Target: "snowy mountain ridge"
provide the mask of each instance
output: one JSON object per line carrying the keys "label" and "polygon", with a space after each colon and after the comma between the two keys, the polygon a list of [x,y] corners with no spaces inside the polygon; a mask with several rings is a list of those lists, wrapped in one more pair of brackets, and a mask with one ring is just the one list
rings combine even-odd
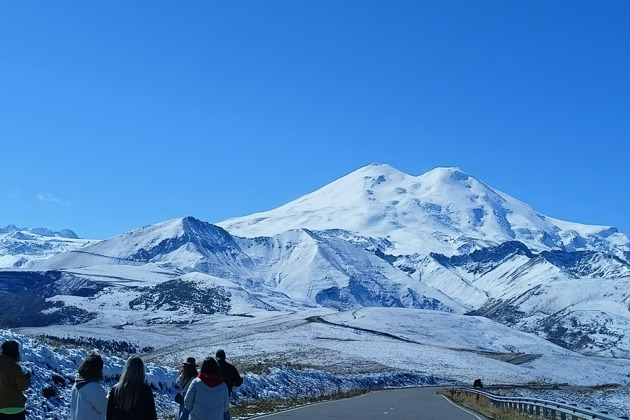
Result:
{"label": "snowy mountain ridge", "polygon": [[47,228],[20,228],[12,224],[11,224],[3,228],[0,228],[0,234],[11,234],[26,235],[29,233],[35,235],[49,237],[57,237],[73,239],[79,239],[76,233],[69,229],[62,229],[59,231],[53,231]]}

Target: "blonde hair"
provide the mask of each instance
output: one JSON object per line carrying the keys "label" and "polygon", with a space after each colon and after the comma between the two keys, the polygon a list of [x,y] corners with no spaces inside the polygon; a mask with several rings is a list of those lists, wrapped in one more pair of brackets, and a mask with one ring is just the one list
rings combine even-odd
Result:
{"label": "blonde hair", "polygon": [[114,393],[117,403],[118,408],[123,412],[129,412],[136,406],[142,385],[144,385],[146,380],[143,360],[136,356],[132,356],[127,361],[123,370],[120,378],[116,385],[112,388],[112,393]]}

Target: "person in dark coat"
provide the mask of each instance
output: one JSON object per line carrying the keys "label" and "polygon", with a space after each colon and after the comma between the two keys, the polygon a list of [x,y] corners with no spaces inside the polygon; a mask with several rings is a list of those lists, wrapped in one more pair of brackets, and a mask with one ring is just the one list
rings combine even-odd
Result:
{"label": "person in dark coat", "polygon": [[229,395],[233,394],[232,393],[233,387],[237,387],[242,386],[243,380],[235,366],[231,364],[226,361],[226,355],[224,350],[221,349],[216,352],[216,357],[217,361],[225,382],[228,388]]}
{"label": "person in dark coat", "polygon": [[110,392],[108,400],[106,420],[157,420],[157,416],[154,397],[151,388],[146,382],[144,363],[139,357],[132,356],[127,360],[119,381]]}
{"label": "person in dark coat", "polygon": [[19,345],[16,341],[8,340],[3,343],[1,347],[2,351],[0,355],[0,419],[21,420],[25,419],[25,399],[23,393],[31,385],[28,377],[22,370],[18,364],[20,358]]}

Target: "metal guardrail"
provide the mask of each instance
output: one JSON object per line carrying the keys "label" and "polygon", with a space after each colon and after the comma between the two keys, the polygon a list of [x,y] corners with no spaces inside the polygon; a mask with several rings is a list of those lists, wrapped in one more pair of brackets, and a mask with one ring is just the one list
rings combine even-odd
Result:
{"label": "metal guardrail", "polygon": [[533,416],[538,416],[542,418],[557,420],[580,420],[584,419],[599,420],[628,420],[629,416],[618,417],[612,416],[605,412],[598,412],[588,408],[580,408],[574,405],[552,401],[530,398],[501,396],[477,389],[463,388],[453,388],[449,392],[462,392],[482,395],[489,399],[496,406],[504,408]]}

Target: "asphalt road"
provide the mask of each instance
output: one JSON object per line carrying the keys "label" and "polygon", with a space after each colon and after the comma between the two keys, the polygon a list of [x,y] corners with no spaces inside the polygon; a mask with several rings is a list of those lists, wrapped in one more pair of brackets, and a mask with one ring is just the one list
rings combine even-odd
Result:
{"label": "asphalt road", "polygon": [[331,419],[358,419],[362,420],[383,419],[445,420],[483,420],[484,417],[454,404],[443,396],[435,393],[440,388],[430,387],[377,391],[353,398],[321,403],[298,408],[279,413],[257,417],[257,419],[267,419],[271,420],[284,419],[316,420]]}

